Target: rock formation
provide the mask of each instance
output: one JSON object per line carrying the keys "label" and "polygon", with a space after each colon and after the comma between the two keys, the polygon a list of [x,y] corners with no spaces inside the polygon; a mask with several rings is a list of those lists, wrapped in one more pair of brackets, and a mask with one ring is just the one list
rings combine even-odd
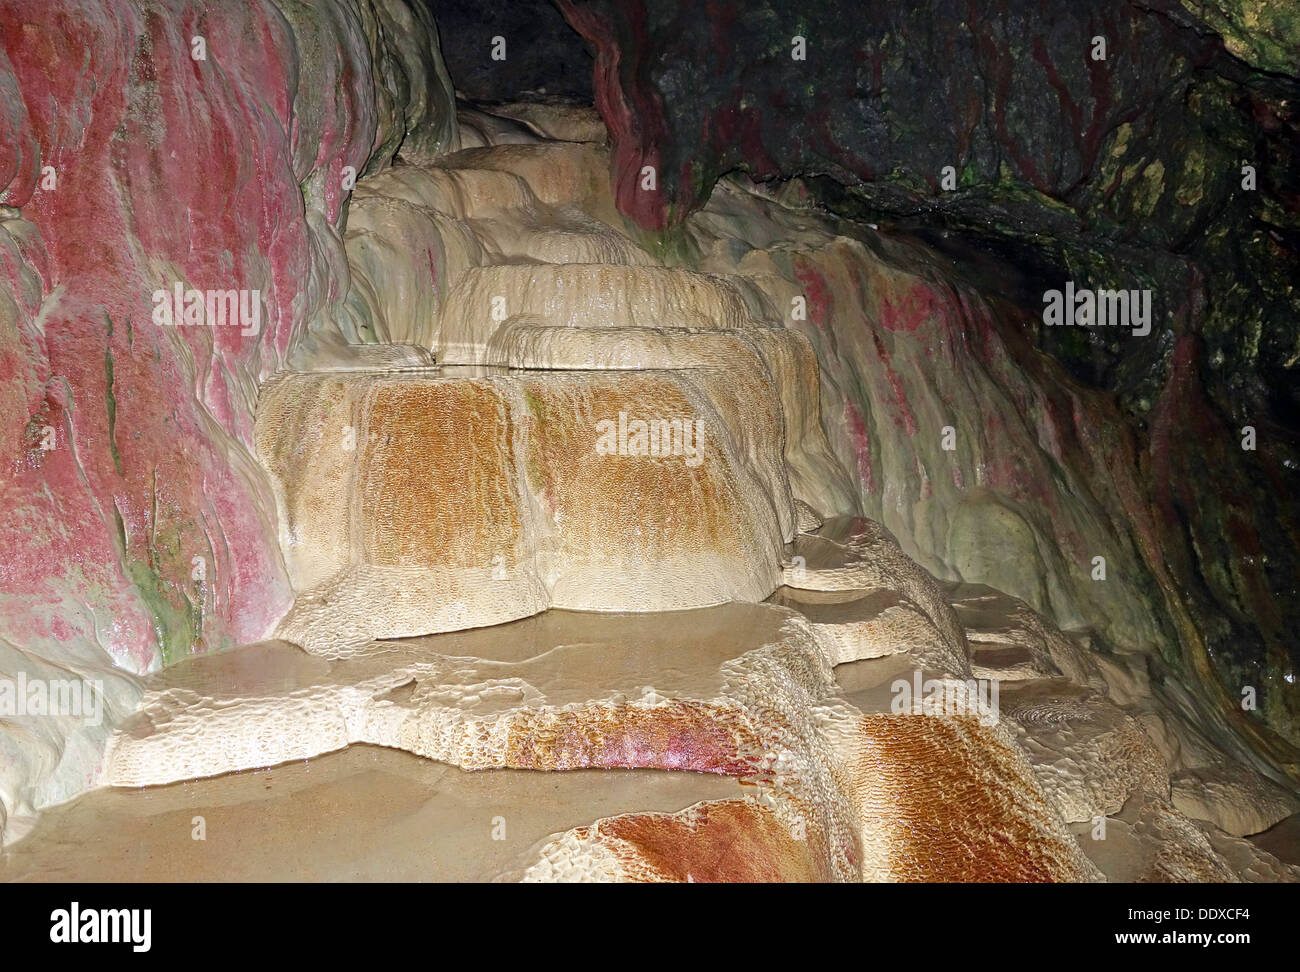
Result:
{"label": "rock formation", "polygon": [[[1084,4],[1014,0],[976,9],[956,0],[903,5],[767,0],[758,4],[560,0],[567,18],[596,48],[596,102],[611,131],[611,173],[620,210],[642,226],[691,239],[690,215],[718,197],[718,176],[738,169],[800,201],[881,226],[885,234],[864,241],[889,269],[848,251],[798,269],[812,320],[830,333],[817,351],[846,412],[829,431],[872,451],[860,474],[867,512],[882,519],[929,568],[999,586],[1076,624],[1085,616],[1114,644],[1143,644],[1157,627],[1165,655],[1222,714],[1238,706],[1244,684],[1259,692],[1259,711],[1236,728],[1293,769],[1300,738],[1295,599],[1274,596],[1297,585],[1296,449],[1300,211],[1298,21],[1291,5],[1275,0],[1105,0]],[[1071,280],[1081,287],[1150,289],[1156,330],[1140,340],[1119,328],[1044,327],[1041,296]],[[910,462],[937,448],[931,421],[958,427],[959,493],[922,511],[918,498],[883,496],[886,478],[924,491]],[[1061,388],[1032,349],[1036,344],[1101,397]],[[991,532],[1007,534],[1024,559],[943,546],[983,544]],[[1085,565],[1102,555],[1130,593],[1093,582]],[[904,231],[926,239],[925,253],[902,243]],[[867,330],[844,326],[861,315],[876,324]]]}
{"label": "rock formation", "polygon": [[[1149,443],[1112,396],[1031,345],[1024,310],[953,267],[949,247],[825,209],[796,181],[761,185],[794,163],[764,156],[744,109],[707,134],[706,175],[680,170],[690,119],[613,72],[632,35],[611,4],[561,2],[570,23],[597,42],[597,113],[550,99],[456,108],[429,13],[407,0],[254,3],[233,13],[194,5],[58,0],[59,17],[20,2],[3,9],[5,325],[8,525],[0,674],[97,680],[103,719],[0,713],[0,786],[6,879],[97,878],[300,876],[285,860],[256,875],[217,867],[155,830],[201,806],[245,816],[255,839],[300,846],[313,878],[392,877],[313,849],[294,817],[321,811],[300,777],[274,809],[255,774],[318,766],[326,794],[354,801],[366,758],[385,761],[382,787],[355,806],[399,806],[409,785],[446,787],[461,850],[422,827],[379,841],[388,867],[433,846],[438,867],[408,876],[517,880],[885,881],[1296,880],[1294,759],[1285,735],[1225,706],[1197,591],[1189,601],[1142,455]],[[1195,383],[1195,347],[1179,336],[1158,418],[1210,407]],[[1046,196],[1075,183],[1106,144],[1100,133],[1053,161]],[[627,181],[655,124],[666,191],[647,202]],[[256,315],[218,326],[211,291],[255,294]],[[80,88],[76,32],[90,36],[108,86]],[[1123,95],[1136,102],[1168,89],[1167,64],[1152,61]],[[55,860],[66,840],[93,841],[104,853],[77,866]],[[649,64],[667,56],[659,22],[634,52]],[[474,828],[486,785],[504,836]],[[157,861],[130,863],[117,847],[156,840]],[[109,38],[129,38],[137,57],[113,60]],[[865,184],[864,161],[839,160]]]}

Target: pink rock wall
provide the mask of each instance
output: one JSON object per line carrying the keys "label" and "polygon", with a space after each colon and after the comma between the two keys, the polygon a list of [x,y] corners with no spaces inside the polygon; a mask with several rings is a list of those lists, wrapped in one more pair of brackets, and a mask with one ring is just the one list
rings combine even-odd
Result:
{"label": "pink rock wall", "polygon": [[[87,639],[136,672],[194,650],[262,637],[290,602],[275,543],[265,482],[246,452],[257,380],[276,370],[315,313],[344,296],[348,280],[338,235],[347,167],[360,174],[380,144],[392,151],[405,128],[399,96],[374,84],[371,42],[390,63],[431,63],[436,53],[385,48],[384,17],[401,5],[360,1],[279,8],[266,0],[214,7],[200,2],[124,3],[107,0],[6,0],[0,4],[1,203],[21,210],[22,222],[6,221],[5,267],[16,307],[0,351],[6,383],[0,405],[4,500],[13,514],[1,524],[0,636],[17,643]],[[180,280],[187,289],[256,291],[260,325],[163,327],[153,322],[151,294]],[[54,448],[41,448],[46,427],[55,429]]]}
{"label": "pink rock wall", "polygon": [[[387,165],[400,143],[417,154],[436,154],[457,140],[450,91],[430,21],[399,0],[324,0],[310,5],[262,0],[217,5],[193,0],[0,0],[0,499],[8,514],[0,521],[0,675],[40,658],[81,673],[120,667],[138,674],[186,654],[263,638],[291,603],[291,595],[276,544],[270,488],[249,450],[257,382],[283,365],[295,345],[347,293],[348,277],[340,234],[349,176]],[[155,322],[153,294],[178,283],[188,290],[241,291],[257,319],[218,326],[163,326]],[[0,783],[20,773],[0,745]],[[53,738],[39,773],[52,771],[61,743]]]}

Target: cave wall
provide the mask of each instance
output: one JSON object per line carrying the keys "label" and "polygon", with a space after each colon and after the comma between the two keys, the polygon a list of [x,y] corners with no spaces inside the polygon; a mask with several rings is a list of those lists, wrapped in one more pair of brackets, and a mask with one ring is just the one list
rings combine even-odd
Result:
{"label": "cave wall", "polygon": [[[809,273],[805,296],[826,313],[820,358],[835,387],[840,442],[857,444],[864,509],[896,529],[909,552],[937,571],[997,584],[1075,624],[1088,615],[1113,644],[1157,639],[1180,671],[1197,676],[1223,709],[1238,708],[1245,685],[1259,692],[1263,722],[1293,741],[1300,740],[1300,697],[1295,684],[1299,526],[1290,499],[1298,484],[1296,360],[1300,360],[1300,201],[1298,79],[1283,55],[1296,36],[1283,4],[1166,3],[937,0],[923,5],[786,2],[689,4],[670,0],[557,0],[568,21],[596,47],[596,101],[613,139],[611,173],[619,209],[673,250],[725,172],[779,185],[815,207],[926,240],[939,258],[905,259],[911,283],[853,270],[841,255],[833,284]],[[1152,289],[1155,321],[1150,335],[1043,326],[1041,296],[1071,279],[1080,287]],[[965,470],[947,498],[926,499],[938,423],[958,425]],[[1115,411],[1079,410],[1035,358],[1046,351],[1082,386],[1100,390],[1120,405]],[[1100,594],[1086,560],[1107,546],[1130,595]],[[972,396],[960,372],[991,364],[992,386]],[[998,302],[992,311],[965,306],[951,283]],[[1039,427],[1026,442],[1007,432],[1017,411]],[[936,368],[924,362],[959,348],[976,357]],[[1078,516],[1107,525],[1099,534],[1074,529]],[[1081,608],[1121,600],[1129,606],[1099,614]],[[1241,448],[1246,426],[1255,430],[1255,449]],[[1254,168],[1255,189],[1244,188],[1246,163]],[[1104,60],[1093,57],[1096,37],[1105,38]]]}
{"label": "cave wall", "polygon": [[[435,155],[457,144],[452,95],[428,14],[399,0],[284,0],[215,5],[189,0],[6,0],[0,4],[0,241],[6,286],[0,289],[0,482],[7,514],[0,528],[0,672],[68,673],[103,681],[107,711],[100,727],[42,718],[7,720],[0,760],[0,812],[25,812],[85,788],[107,727],[134,704],[135,676],[191,653],[264,638],[292,601],[275,538],[274,508],[266,478],[250,454],[257,383],[282,365],[309,331],[327,326],[350,285],[340,236],[351,177],[387,165],[398,148],[416,157]],[[153,295],[178,284],[185,290],[245,291],[249,315],[219,326],[161,326]]]}
{"label": "cave wall", "polygon": [[[886,6],[710,5],[690,18],[679,5],[563,0],[561,12],[596,47],[595,92],[613,142],[611,173],[618,205],[665,261],[755,276],[755,299],[784,321],[790,293],[762,281],[796,279],[811,313],[797,322],[822,359],[824,421],[859,490],[854,505],[885,521],[912,555],[945,576],[996,583],[1071,624],[1092,624],[1115,646],[1158,644],[1226,710],[1243,680],[1260,688],[1269,726],[1296,739],[1293,647],[1296,538],[1290,356],[1295,348],[1295,107],[1275,47],[1220,41],[1194,10],[1114,3],[1085,14],[1014,0],[978,8],[936,2],[927,16]],[[0,247],[7,286],[0,289],[0,482],[10,513],[0,528],[0,670],[65,671],[104,681],[110,721],[134,706],[138,675],[191,653],[264,638],[291,603],[266,476],[248,452],[258,383],[286,364],[351,340],[383,340],[387,323],[352,285],[343,238],[351,180],[403,158],[426,161],[459,145],[452,90],[428,7],[399,0],[259,1],[227,7],[180,0],[0,0]],[[1065,271],[1103,281],[1119,267],[1169,294],[1154,338],[1074,342],[1042,333],[1022,298]],[[106,729],[34,719],[9,723],[0,754],[0,803],[9,817],[69,796],[88,783]],[[749,258],[754,224],[702,212],[720,175],[734,169],[785,185],[783,203],[857,218],[834,245]],[[153,294],[178,282],[186,289],[257,292],[258,328],[155,325]],[[796,30],[837,53],[796,78],[782,59]],[[1097,31],[1112,37],[1113,73],[1061,53]],[[1232,188],[1241,157],[1258,159],[1260,186],[1255,209]],[[937,163],[956,165],[962,190],[948,196],[935,186]],[[1236,428],[1249,418],[1261,431],[1259,452],[1242,454]],[[1107,555],[1113,580],[1099,587],[1088,559]],[[639,189],[641,165],[658,166],[657,190]],[[1283,744],[1259,737],[1280,764],[1295,761]],[[958,431],[955,453],[938,447],[944,425]],[[893,224],[875,237],[860,228],[866,218]],[[824,107],[836,95],[850,107],[841,118]],[[945,9],[963,29],[935,28]]]}

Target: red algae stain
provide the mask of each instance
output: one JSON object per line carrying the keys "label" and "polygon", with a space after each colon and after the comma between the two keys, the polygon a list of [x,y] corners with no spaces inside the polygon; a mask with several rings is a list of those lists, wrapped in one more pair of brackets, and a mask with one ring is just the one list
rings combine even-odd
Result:
{"label": "red algae stain", "polygon": [[845,406],[849,424],[849,431],[855,456],[857,471],[867,493],[874,493],[876,489],[869,434],[864,418],[854,402],[846,399]]}
{"label": "red algae stain", "polygon": [[703,702],[677,700],[650,708],[625,704],[616,706],[592,704],[577,707],[525,712],[511,727],[506,750],[506,765],[515,768],[557,770],[607,768],[683,770],[733,776],[747,775],[755,771],[756,763],[739,755],[744,751],[761,752],[762,747],[736,712]]}
{"label": "red algae stain", "polygon": [[[336,279],[317,287],[321,258],[304,217],[300,185],[309,175],[298,144],[310,145],[316,157],[309,169],[338,175],[344,163],[362,167],[375,132],[368,51],[323,42],[311,81],[337,93],[318,119],[293,116],[293,92],[303,68],[290,27],[273,4],[258,0],[222,8],[179,0],[162,13],[104,0],[48,0],[48,17],[27,24],[21,0],[0,0],[0,19],[21,26],[0,35],[0,66],[15,79],[18,97],[4,124],[19,123],[14,178],[4,195],[40,232],[18,242],[18,254],[41,278],[43,293],[60,292],[37,341],[24,339],[19,358],[0,357],[11,377],[0,410],[6,416],[24,399],[23,422],[39,396],[60,389],[63,414],[47,416],[61,443],[38,463],[26,462],[3,495],[28,528],[0,528],[0,550],[11,563],[25,548],[40,552],[40,562],[13,564],[19,597],[0,627],[0,634],[49,629],[43,620],[70,597],[116,619],[110,632],[92,632],[116,658],[149,664],[168,613],[183,615],[189,601],[201,602],[205,631],[198,643],[257,640],[288,605],[287,584],[264,513],[272,504],[264,482],[230,466],[228,436],[247,445],[251,428],[250,385],[276,365],[324,292],[338,293]],[[151,293],[172,283],[172,275],[187,287],[259,291],[263,310],[260,328],[160,328],[151,321]],[[57,167],[60,191],[33,191],[37,160]],[[197,592],[190,576],[194,556],[206,558],[210,586]],[[190,57],[190,35],[207,37],[209,60]],[[331,190],[326,218],[336,217],[340,198]],[[195,160],[204,160],[203,178],[194,178]],[[321,21],[322,39],[337,26]]]}
{"label": "red algae stain", "polygon": [[[320,21],[323,57],[314,61],[312,82],[338,94],[315,120],[292,117],[293,92],[303,68],[290,26],[272,4],[257,0],[221,11],[197,2],[170,4],[174,16],[107,2],[50,0],[51,16],[0,37],[0,60],[17,81],[23,182],[6,189],[6,202],[26,203],[38,157],[56,166],[60,180],[79,191],[40,192],[23,214],[41,230],[18,249],[49,291],[62,290],[38,343],[25,341],[21,356],[3,358],[27,404],[47,380],[67,397],[61,412],[41,420],[57,430],[61,447],[23,466],[4,494],[9,507],[21,511],[27,530],[0,531],[0,547],[20,581],[3,632],[50,630],[41,619],[71,597],[116,618],[110,632],[99,632],[111,654],[145,665],[153,659],[161,602],[179,615],[195,599],[208,622],[235,641],[256,640],[287,607],[288,591],[265,513],[272,503],[262,480],[231,469],[228,443],[214,427],[247,444],[251,428],[249,386],[274,366],[319,295],[320,260],[302,213],[301,183],[313,170],[338,176],[343,164],[363,165],[375,131],[368,51],[328,41],[329,21]],[[236,328],[163,330],[150,321],[150,291],[170,283],[153,269],[168,264],[187,287],[260,290],[266,312],[255,335]],[[201,592],[191,584],[191,558],[205,558],[210,582]],[[209,61],[191,59],[188,38],[197,31],[209,39]],[[328,220],[337,216],[339,178],[325,178]],[[5,19],[22,24],[22,3],[0,2]],[[37,550],[41,562],[13,564],[10,551]],[[340,280],[326,276],[325,289],[337,297]],[[205,160],[204,179],[194,179],[194,159]],[[19,398],[10,391],[0,413]]]}
{"label": "red algae stain", "polygon": [[941,316],[941,301],[925,283],[917,281],[904,296],[896,300],[887,294],[882,300],[880,305],[879,324],[887,330],[911,333],[936,316]]}
{"label": "red algae stain", "polygon": [[646,881],[755,883],[792,882],[825,882],[833,879],[828,867],[814,852],[811,841],[789,829],[771,809],[745,800],[708,802],[676,814],[635,814],[611,818],[578,831],[578,836],[609,845],[632,878]]}
{"label": "red algae stain", "polygon": [[[670,214],[667,187],[660,184],[655,191],[641,189],[642,167],[653,166],[661,179],[666,175],[662,170],[659,146],[671,144],[661,98],[649,80],[643,80],[636,52],[650,49],[647,12],[643,3],[629,5],[625,15],[632,35],[628,44],[622,44],[612,20],[571,0],[557,0],[557,5],[571,26],[597,48],[594,82],[596,108],[609,129],[613,148],[611,163],[616,203],[619,210],[645,229],[662,230],[668,226]],[[679,206],[687,207],[693,200],[678,199]],[[624,84],[624,79],[637,79],[638,83]]]}
{"label": "red algae stain", "polygon": [[892,417],[896,425],[905,430],[909,436],[915,436],[917,429],[916,422],[907,402],[901,378],[892,366],[892,358],[877,333],[872,332],[871,336],[878,356],[886,370],[886,376],[892,390],[896,411]]}
{"label": "red algae stain", "polygon": [[833,297],[825,280],[812,263],[804,257],[795,256],[792,261],[792,269],[797,281],[804,290],[804,294],[807,300],[809,318],[820,330],[825,331],[829,322],[833,306]]}

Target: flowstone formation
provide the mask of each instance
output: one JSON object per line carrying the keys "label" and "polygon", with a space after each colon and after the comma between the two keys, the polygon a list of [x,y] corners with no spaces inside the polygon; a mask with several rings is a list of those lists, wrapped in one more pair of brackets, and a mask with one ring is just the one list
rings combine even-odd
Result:
{"label": "flowstone formation", "polygon": [[[108,339],[110,396],[103,445],[117,470],[118,556],[147,541],[258,623],[134,662],[67,636],[123,685],[93,733],[31,715],[3,722],[4,880],[436,879],[554,881],[1295,881],[1300,874],[1293,833],[1300,803],[1275,751],[1258,749],[1161,651],[1175,626],[1166,589],[1143,584],[1155,528],[1115,450],[1133,450],[1114,404],[1013,335],[1014,309],[950,274],[934,247],[815,209],[800,191],[727,175],[671,235],[649,233],[620,213],[619,142],[592,109],[549,101],[453,107],[430,21],[398,0],[266,8],[266,31],[286,31],[310,78],[342,79],[343,149],[290,118],[320,119],[322,91],[300,80],[282,91],[278,166],[295,157],[304,217],[266,212],[237,230],[310,234],[295,265],[248,263],[276,295],[257,335],[162,323],[145,277],[164,259],[138,246],[140,294],[124,294]],[[206,416],[202,442],[223,448],[258,526],[251,541],[225,541],[268,565],[227,578],[227,561],[183,533],[139,535],[128,514],[149,497],[151,526],[184,509],[167,467],[148,459],[172,440],[127,423],[128,389],[141,382]],[[27,277],[22,333],[33,339],[74,288]],[[178,3],[149,22],[173,46],[208,16]],[[14,635],[3,673],[67,655]],[[21,214],[51,249],[73,246],[39,199]],[[204,396],[218,380],[241,390],[224,423]],[[60,378],[72,431],[87,405],[86,389]],[[162,188],[147,179],[119,193],[139,211]],[[1113,581],[1086,584],[1092,550],[1104,550]],[[192,100],[203,90],[153,81],[144,90]],[[25,93],[39,74],[31,56],[17,76]],[[50,126],[37,159],[64,145]],[[162,382],[158,362],[172,362],[184,380]]]}
{"label": "flowstone formation", "polygon": [[[831,332],[817,351],[847,411],[840,434],[860,441],[864,502],[929,568],[1002,587],[1074,625],[1085,615],[1114,645],[1140,645],[1157,629],[1167,659],[1280,769],[1300,779],[1300,659],[1296,653],[1299,524],[1290,498],[1297,493],[1300,335],[1300,166],[1300,76],[1296,6],[1283,0],[1133,0],[880,3],[731,2],[559,0],[566,18],[596,49],[596,103],[612,134],[611,174],[619,209],[641,226],[689,242],[690,216],[717,195],[719,176],[737,170],[785,190],[785,196],[883,227],[888,241],[867,241],[898,273],[870,272],[854,254],[799,270],[810,313]],[[1077,285],[1078,291],[1132,290],[1152,301],[1152,328],[1049,326],[1043,295]],[[960,428],[961,495],[922,510],[919,496],[888,496],[885,481],[924,494],[910,460],[938,448],[929,420]],[[1048,352],[1098,397],[1057,391],[1032,347]],[[1124,584],[1097,584],[1086,566],[1097,555]],[[1147,601],[1096,610],[1120,585]],[[1255,688],[1259,705],[1249,720],[1237,719],[1243,685]],[[985,370],[1004,390],[969,392],[972,370]],[[918,355],[945,347],[963,350],[931,371]],[[1068,521],[1079,515],[1112,520],[1096,536]],[[926,239],[925,254],[899,252],[904,233]],[[1079,500],[1064,520],[1055,512],[1060,488]],[[861,315],[879,324],[868,332],[841,323]],[[1001,427],[1024,418],[1029,438]],[[972,302],[962,282],[987,298]]]}

